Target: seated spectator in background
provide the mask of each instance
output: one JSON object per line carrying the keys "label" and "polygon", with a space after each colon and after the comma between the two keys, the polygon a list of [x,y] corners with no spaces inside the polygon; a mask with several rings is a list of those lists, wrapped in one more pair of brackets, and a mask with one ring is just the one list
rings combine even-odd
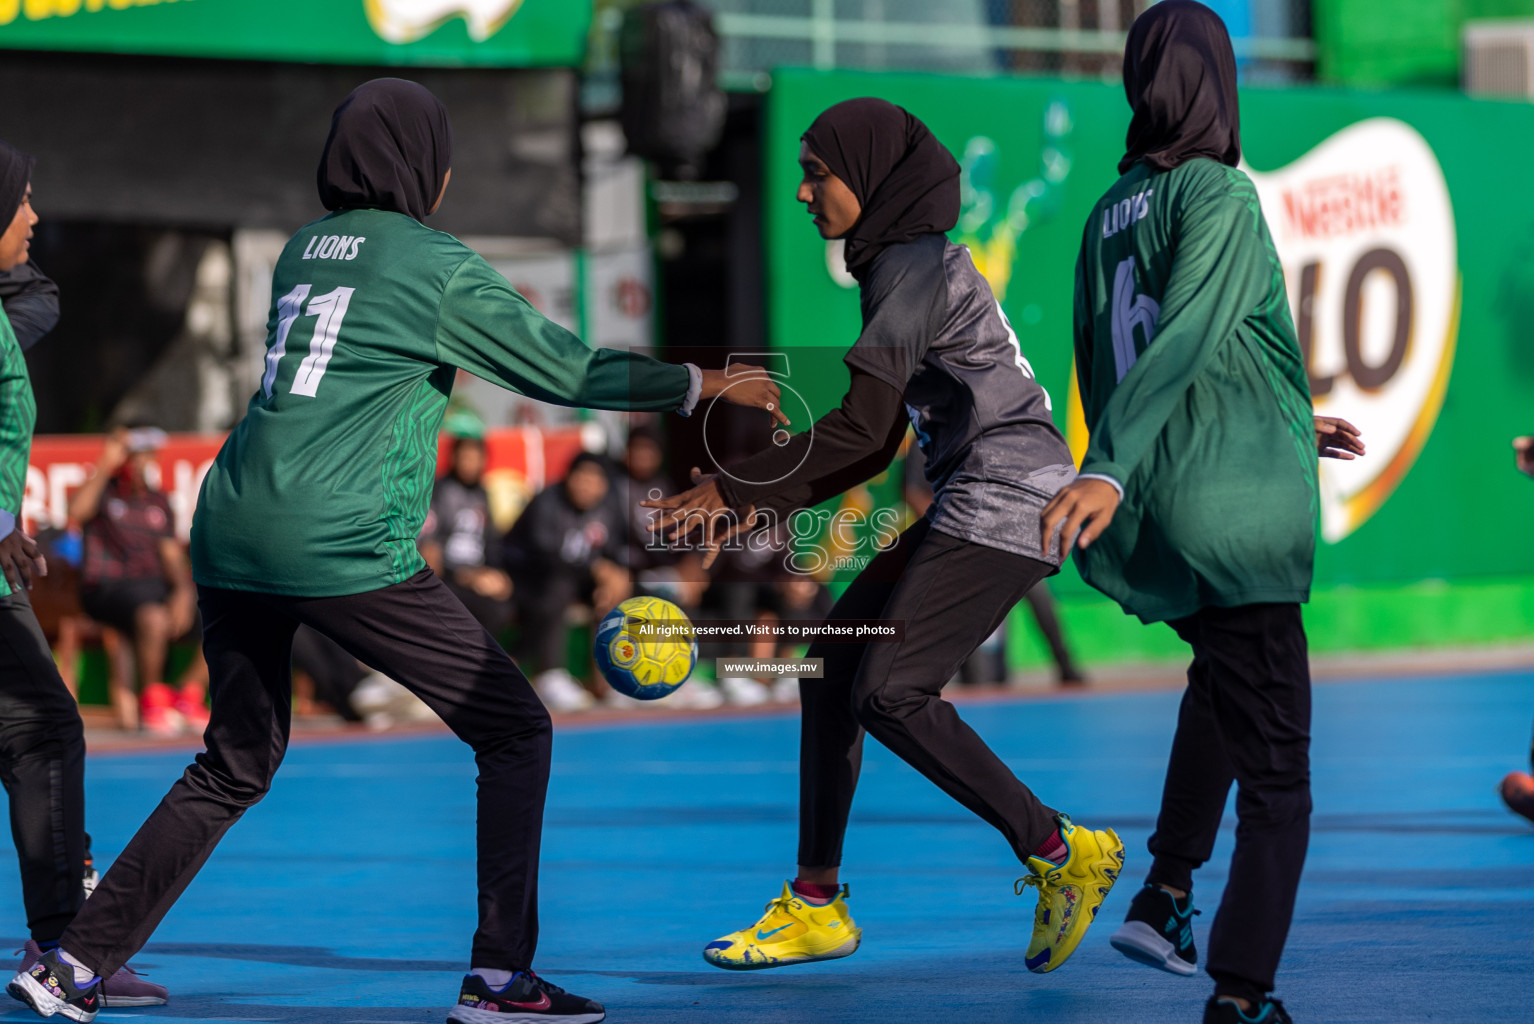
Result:
{"label": "seated spectator in background", "polygon": [[1534,477],[1534,436],[1525,436],[1514,439],[1513,443],[1517,468],[1527,475]]}
{"label": "seated spectator in background", "polygon": [[649,530],[657,511],[639,505],[644,499],[670,496],[676,489],[661,471],[664,455],[659,432],[641,424],[630,429],[622,460],[622,476],[610,494],[627,522],[628,566],[638,591],[674,602],[691,616],[709,583],[698,553],[665,546],[663,538]]}
{"label": "seated spectator in background", "polygon": [[633,593],[627,571],[627,525],[608,496],[611,484],[599,457],[583,452],[572,463],[565,480],[534,495],[505,539],[506,564],[513,581],[520,635],[517,658],[547,706],[554,711],[579,711],[592,706],[594,696],[567,671],[567,620],[572,609],[588,611],[594,622]]}
{"label": "seated spectator in background", "polygon": [[[753,624],[776,620],[778,608],[777,582],[782,573],[783,559],[790,541],[785,523],[780,522],[773,530],[771,537],[755,543],[723,547],[710,570],[711,582],[703,598],[704,617],[745,624]],[[774,690],[764,680],[752,677],[724,675],[716,681],[717,692],[722,701],[736,706],[753,706],[774,700]],[[749,640],[708,642],[700,645],[700,659],[712,661],[724,657],[770,657],[777,646],[773,641]],[[776,695],[785,700],[797,698],[797,681],[783,684]]]}
{"label": "seated spectator in background", "polygon": [[[783,621],[820,622],[826,619],[835,603],[827,586],[814,576],[790,571],[784,561],[782,553],[791,542],[785,535],[774,565],[778,571],[776,580],[755,585],[755,614],[758,625],[775,626]],[[755,659],[803,657],[808,644],[769,637],[754,639],[747,656]],[[769,681],[772,698],[781,703],[792,703],[800,700],[800,685],[797,677],[779,676]]]}
{"label": "seated spectator in background", "polygon": [[[70,499],[69,516],[84,527],[84,558],[81,575],[81,604],[88,616],[131,637],[141,696],[136,700],[131,690],[114,689],[113,702],[124,729],[142,728],[159,735],[176,735],[185,727],[199,732],[207,725],[206,666],[201,655],[195,592],[186,553],[175,538],[172,511],[165,495],[152,488],[146,474],[151,461],[166,439],[164,432],[152,427],[129,430],[119,427],[109,435],[94,474]],[[163,676],[170,644],[186,637],[198,646],[178,689],[168,686]]]}
{"label": "seated spectator in background", "polygon": [[455,436],[450,449],[448,473],[436,481],[428,513],[420,539],[420,549],[428,565],[493,636],[508,627],[512,616],[512,580],[502,567],[502,541],[492,522],[488,495],[482,483],[487,460],[483,434]]}

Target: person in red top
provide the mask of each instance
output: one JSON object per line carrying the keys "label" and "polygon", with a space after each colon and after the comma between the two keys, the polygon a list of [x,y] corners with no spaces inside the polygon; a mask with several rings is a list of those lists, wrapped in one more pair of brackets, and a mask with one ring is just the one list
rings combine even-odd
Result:
{"label": "person in red top", "polygon": [[88,616],[131,637],[142,695],[136,702],[131,691],[114,692],[114,702],[124,729],[143,728],[159,735],[176,735],[185,726],[200,732],[209,720],[205,704],[206,672],[199,648],[177,692],[163,681],[169,644],[190,635],[200,643],[195,596],[187,556],[174,534],[174,517],[167,497],[150,484],[148,473],[156,452],[165,444],[165,433],[150,426],[130,430],[119,428],[109,436],[94,475],[71,497],[69,516],[84,527],[81,603]]}

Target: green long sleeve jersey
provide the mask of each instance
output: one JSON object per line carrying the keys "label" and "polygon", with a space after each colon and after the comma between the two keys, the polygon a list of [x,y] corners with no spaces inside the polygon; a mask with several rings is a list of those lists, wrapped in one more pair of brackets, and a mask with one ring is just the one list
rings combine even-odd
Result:
{"label": "green long sleeve jersey", "polygon": [[453,237],[398,213],[348,208],[305,226],[289,241],[275,267],[264,374],[245,417],[229,436],[203,483],[192,527],[192,572],[200,585],[285,595],[323,597],[365,592],[403,581],[424,567],[415,543],[428,509],[436,465],[437,437],[457,368],[552,404],[609,409],[669,410],[684,404],[690,383],[688,369],[617,350],[594,349],[541,315],[482,258]]}
{"label": "green long sleeve jersey", "polygon": [[[22,351],[8,318],[0,310],[0,538],[19,528],[36,414],[36,404]],[[0,573],[0,595],[10,595],[11,587]]]}
{"label": "green long sleeve jersey", "polygon": [[1080,473],[1107,476],[1123,486],[1123,501],[1105,533],[1076,558],[1085,579],[1147,622],[1175,619],[1205,607],[1308,600],[1315,544],[1317,473],[1309,385],[1286,299],[1282,270],[1252,183],[1240,170],[1198,158],[1165,173],[1137,164],[1104,195],[1088,220],[1076,273],[1075,354],[1090,443]]}

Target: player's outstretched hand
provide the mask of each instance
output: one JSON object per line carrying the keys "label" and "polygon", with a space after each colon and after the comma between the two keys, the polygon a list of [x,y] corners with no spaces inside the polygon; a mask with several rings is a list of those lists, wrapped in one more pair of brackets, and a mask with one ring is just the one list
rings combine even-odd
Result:
{"label": "player's outstretched hand", "polygon": [[1337,417],[1315,416],[1314,420],[1318,457],[1351,460],[1367,452],[1359,430],[1346,420]]}
{"label": "player's outstretched hand", "polygon": [[701,400],[719,397],[734,404],[768,410],[776,423],[786,427],[790,422],[782,410],[780,388],[764,368],[745,364],[732,364],[728,370],[702,370]]}
{"label": "player's outstretched hand", "polygon": [[1513,444],[1515,451],[1517,468],[1522,472],[1534,478],[1534,436],[1524,436],[1514,439]]}
{"label": "player's outstretched hand", "polygon": [[648,529],[673,542],[687,536],[695,529],[703,531],[699,547],[702,552],[702,569],[710,568],[723,544],[749,527],[755,515],[754,505],[735,511],[727,503],[720,492],[714,474],[704,474],[695,466],[690,472],[694,487],[687,491],[667,498],[642,500],[641,507],[663,509],[663,514],[654,518]]}
{"label": "player's outstretched hand", "polygon": [[47,576],[47,565],[36,544],[19,529],[15,530],[0,542],[0,567],[13,590],[32,590],[34,576]]}
{"label": "player's outstretched hand", "polygon": [[1063,559],[1075,542],[1084,550],[1108,527],[1120,501],[1118,489],[1103,479],[1079,479],[1058,492],[1041,514],[1041,549],[1046,560],[1054,546],[1055,532],[1059,529],[1059,551]]}

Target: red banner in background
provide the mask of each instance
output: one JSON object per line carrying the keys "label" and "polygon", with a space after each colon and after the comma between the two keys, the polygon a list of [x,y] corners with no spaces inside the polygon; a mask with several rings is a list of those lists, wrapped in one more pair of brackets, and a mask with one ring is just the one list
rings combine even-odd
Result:
{"label": "red banner in background", "polygon": [[[528,426],[488,430],[486,440],[488,462],[485,482],[498,525],[507,528],[529,498],[548,482],[560,480],[583,445],[582,429],[579,425],[544,429]],[[62,528],[66,525],[69,496],[90,476],[104,443],[104,435],[40,435],[33,439],[22,511],[23,528],[31,534],[45,528]],[[201,481],[221,447],[226,434],[172,434],[150,468],[150,481],[167,494],[173,512],[178,536],[187,539]],[[445,434],[439,441],[439,467],[443,467],[451,441]]]}

